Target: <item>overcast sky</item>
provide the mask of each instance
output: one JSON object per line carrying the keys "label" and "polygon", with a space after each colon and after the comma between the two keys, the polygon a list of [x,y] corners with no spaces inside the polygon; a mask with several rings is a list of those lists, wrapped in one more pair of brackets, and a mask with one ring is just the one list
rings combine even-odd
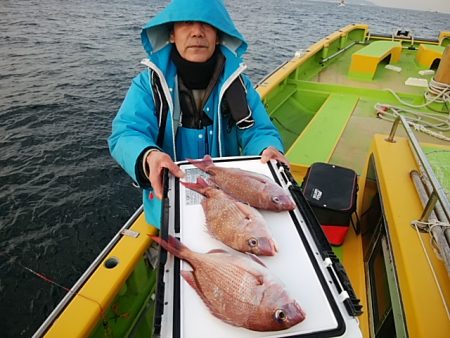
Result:
{"label": "overcast sky", "polygon": [[[437,11],[441,12],[450,13],[450,0],[390,0],[369,0],[373,3],[380,6],[389,7],[406,8],[420,10],[426,10]],[[450,22],[449,27],[450,29]]]}

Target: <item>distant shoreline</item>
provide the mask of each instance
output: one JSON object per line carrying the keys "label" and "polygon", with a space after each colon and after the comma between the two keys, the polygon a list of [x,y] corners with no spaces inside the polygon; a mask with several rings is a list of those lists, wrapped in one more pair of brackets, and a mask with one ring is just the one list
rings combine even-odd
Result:
{"label": "distant shoreline", "polygon": [[[427,12],[441,14],[450,14],[450,8],[446,11],[429,9],[407,8],[391,6],[381,6],[374,3],[368,0],[345,0],[345,4],[347,5],[351,5],[370,6],[384,8],[391,8],[416,11]],[[341,2],[337,0],[306,0],[312,2],[317,2],[334,3],[338,4]]]}

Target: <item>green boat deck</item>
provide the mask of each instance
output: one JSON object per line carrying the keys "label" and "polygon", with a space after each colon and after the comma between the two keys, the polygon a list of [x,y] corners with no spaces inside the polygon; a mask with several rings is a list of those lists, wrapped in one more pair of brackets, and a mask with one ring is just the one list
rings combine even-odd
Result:
{"label": "green boat deck", "polygon": [[[416,61],[418,44],[411,50],[408,45],[403,45],[399,61],[394,65],[402,69],[398,71],[385,68],[389,63],[389,56],[380,61],[372,80],[355,80],[349,73],[353,55],[371,44],[354,44],[340,55],[325,62],[307,63],[302,65],[303,69],[288,77],[265,101],[274,123],[281,132],[287,150],[287,156],[292,163],[308,166],[315,162],[328,162],[352,168],[361,173],[374,133],[389,134],[393,123],[377,118],[375,104],[380,103],[396,106],[403,106],[389,90],[395,92],[402,100],[414,105],[420,105],[425,102],[424,93],[428,88],[408,85],[404,82],[409,78],[432,80],[433,74],[422,75],[418,73],[425,68]],[[417,131],[416,135],[420,142],[443,144],[449,143]],[[432,109],[444,109],[443,105],[432,104]],[[336,130],[330,133],[326,125],[334,125]],[[428,108],[417,108],[416,111],[433,112]],[[397,135],[404,136],[403,131],[399,130]],[[448,130],[444,135],[450,137]],[[358,145],[353,141],[358,139]]]}

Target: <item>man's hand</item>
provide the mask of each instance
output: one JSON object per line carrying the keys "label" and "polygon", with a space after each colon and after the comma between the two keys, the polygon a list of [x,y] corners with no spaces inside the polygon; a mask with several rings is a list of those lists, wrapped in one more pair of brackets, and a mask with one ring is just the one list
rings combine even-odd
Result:
{"label": "man's hand", "polygon": [[163,152],[159,151],[153,151],[147,156],[146,160],[149,168],[149,180],[157,198],[162,199],[163,197],[163,169],[166,168],[170,171],[171,174],[179,178],[181,178],[185,176],[184,172],[173,162],[169,155]]}
{"label": "man's hand", "polygon": [[261,155],[261,162],[266,164],[269,160],[273,159],[283,163],[289,166],[289,162],[285,156],[275,148],[270,146],[263,151]]}

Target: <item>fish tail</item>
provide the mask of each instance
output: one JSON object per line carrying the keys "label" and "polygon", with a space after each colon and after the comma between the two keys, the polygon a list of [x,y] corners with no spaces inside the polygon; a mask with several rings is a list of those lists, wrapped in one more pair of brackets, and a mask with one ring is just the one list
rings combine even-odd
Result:
{"label": "fish tail", "polygon": [[150,235],[149,233],[149,237],[150,237],[162,247],[175,256],[181,259],[185,259],[185,254],[187,250],[190,250],[176,238],[172,236],[169,235],[168,241],[165,240],[156,235]]}
{"label": "fish tail", "polygon": [[202,194],[205,195],[206,191],[211,187],[209,185],[202,177],[198,177],[196,183],[188,182],[181,182],[181,184],[189,189],[193,190]]}
{"label": "fish tail", "polygon": [[214,165],[211,156],[207,155],[206,154],[202,160],[196,160],[188,159],[189,162],[195,166],[203,171],[207,172],[207,171],[210,167]]}

